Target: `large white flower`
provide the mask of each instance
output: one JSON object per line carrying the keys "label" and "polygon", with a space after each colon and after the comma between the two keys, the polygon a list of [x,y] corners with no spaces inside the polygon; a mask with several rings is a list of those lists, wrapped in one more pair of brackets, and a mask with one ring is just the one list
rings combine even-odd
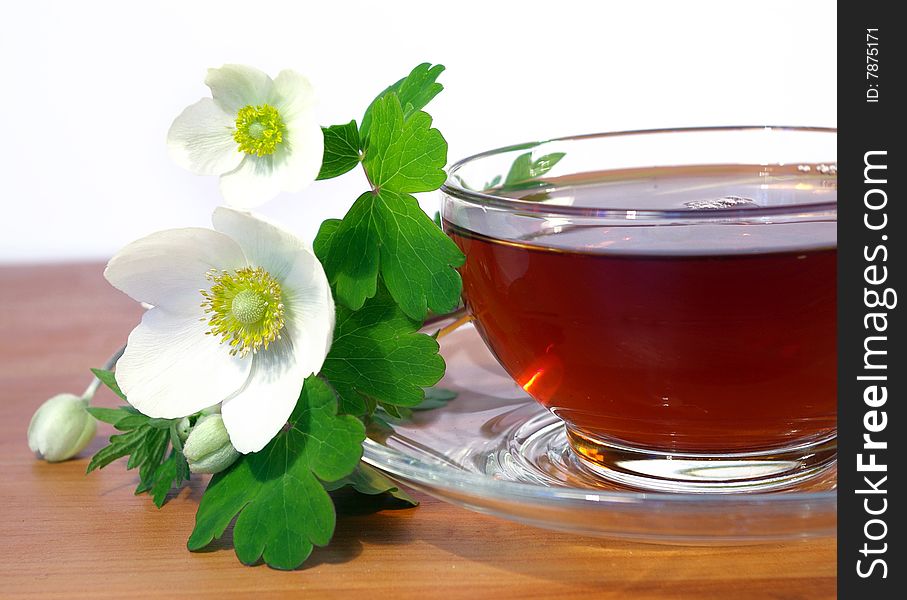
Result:
{"label": "large white flower", "polygon": [[220,189],[228,205],[243,208],[260,205],[283,191],[298,191],[316,179],[323,160],[323,135],[314,115],[315,94],[307,78],[291,70],[281,71],[275,79],[254,68],[241,65],[225,65],[219,69],[209,69],[205,82],[211,90],[213,98],[204,98],[187,108],[175,119],[168,133],[168,145],[171,155],[178,164],[199,175],[220,175]]}
{"label": "large white flower", "polygon": [[129,336],[126,349],[116,366],[117,381],[131,404],[149,417],[180,418],[222,402],[222,416],[233,446],[242,453],[259,451],[281,430],[294,408],[306,376],[319,372],[331,345],[335,318],[333,298],[323,267],[305,242],[288,232],[249,213],[221,207],[213,213],[213,229],[189,228],[161,231],[131,243],[111,259],[105,271],[107,281],[136,300],[153,305]]}

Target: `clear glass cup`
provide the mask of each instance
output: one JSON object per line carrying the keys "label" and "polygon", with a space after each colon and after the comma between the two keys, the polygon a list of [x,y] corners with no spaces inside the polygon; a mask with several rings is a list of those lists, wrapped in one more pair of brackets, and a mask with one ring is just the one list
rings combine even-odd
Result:
{"label": "clear glass cup", "polygon": [[523,389],[564,422],[571,447],[585,466],[606,479],[634,487],[667,491],[737,491],[782,489],[821,473],[834,464],[836,422],[836,131],[828,128],[734,127],[643,131],[589,135],[514,146],[477,155],[455,164],[443,189],[443,227],[467,256],[462,272],[465,304],[483,339],[504,368]]}

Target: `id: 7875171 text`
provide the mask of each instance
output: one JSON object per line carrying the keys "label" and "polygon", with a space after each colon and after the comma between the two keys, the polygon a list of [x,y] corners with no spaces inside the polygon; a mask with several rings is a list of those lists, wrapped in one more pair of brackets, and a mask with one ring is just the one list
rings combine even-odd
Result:
{"label": "id: 7875171 text", "polygon": [[866,93],[866,102],[871,103],[875,103],[879,102],[879,40],[877,28],[867,28],[866,33],[866,78],[867,82]]}

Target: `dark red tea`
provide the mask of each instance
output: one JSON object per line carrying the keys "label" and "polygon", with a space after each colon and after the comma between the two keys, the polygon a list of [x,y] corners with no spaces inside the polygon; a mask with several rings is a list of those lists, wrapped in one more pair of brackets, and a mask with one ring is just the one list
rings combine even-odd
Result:
{"label": "dark red tea", "polygon": [[571,425],[603,440],[638,448],[695,452],[741,452],[779,448],[830,436],[836,426],[836,248],[814,247],[776,251],[700,251],[694,236],[689,242],[690,253],[609,252],[606,243],[596,243],[597,231],[580,232],[580,249],[556,248],[537,240],[524,243],[494,239],[445,223],[447,231],[467,257],[462,272],[465,301],[482,336],[509,374],[531,395]]}

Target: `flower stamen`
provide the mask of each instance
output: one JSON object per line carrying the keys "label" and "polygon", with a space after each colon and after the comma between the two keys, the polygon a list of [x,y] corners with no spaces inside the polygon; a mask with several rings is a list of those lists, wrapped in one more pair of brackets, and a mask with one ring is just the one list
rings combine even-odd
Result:
{"label": "flower stamen", "polygon": [[239,110],[235,123],[236,127],[233,138],[239,145],[239,150],[245,153],[261,157],[273,154],[284,139],[286,127],[277,109],[269,104],[263,104],[258,106],[248,105]]}
{"label": "flower stamen", "polygon": [[199,290],[205,299],[201,306],[207,316],[201,320],[208,320],[211,329],[205,334],[222,337],[221,343],[227,343],[230,347],[230,354],[244,357],[251,352],[256,353],[262,349],[267,350],[269,344],[280,338],[285,322],[281,285],[266,271],[260,267],[245,267],[234,272],[211,270],[205,276],[212,284],[210,290]]}

